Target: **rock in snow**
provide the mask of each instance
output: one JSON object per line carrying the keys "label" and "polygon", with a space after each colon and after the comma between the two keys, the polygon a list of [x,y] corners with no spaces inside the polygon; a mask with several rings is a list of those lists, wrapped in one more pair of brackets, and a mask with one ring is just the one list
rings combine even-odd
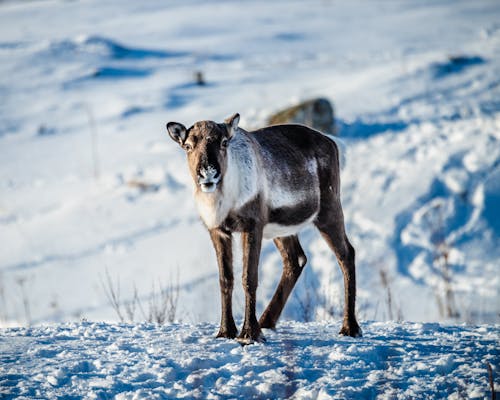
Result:
{"label": "rock in snow", "polygon": [[288,107],[270,116],[267,122],[271,125],[282,124],[288,124],[292,123],[297,124],[303,124],[314,128],[324,133],[331,134],[335,134],[335,124],[333,107],[330,101],[324,98],[315,98],[317,99],[308,100],[299,104]]}

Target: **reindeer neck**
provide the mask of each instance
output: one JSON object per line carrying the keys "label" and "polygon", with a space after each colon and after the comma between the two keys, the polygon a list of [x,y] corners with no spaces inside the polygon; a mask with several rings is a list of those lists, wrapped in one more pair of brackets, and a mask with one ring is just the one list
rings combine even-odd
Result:
{"label": "reindeer neck", "polygon": [[228,157],[227,168],[223,175],[221,188],[212,193],[204,193],[198,190],[195,192],[195,199],[199,214],[208,229],[210,229],[220,226],[230,212],[235,212],[249,201],[253,199],[258,195],[260,190],[257,172],[257,166],[259,162],[255,151],[253,141],[246,132],[241,131],[236,134],[228,148]]}

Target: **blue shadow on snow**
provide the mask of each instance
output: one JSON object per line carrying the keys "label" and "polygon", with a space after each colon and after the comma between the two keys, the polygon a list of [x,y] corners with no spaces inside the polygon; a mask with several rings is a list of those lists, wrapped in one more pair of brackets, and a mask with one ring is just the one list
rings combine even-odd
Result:
{"label": "blue shadow on snow", "polygon": [[469,68],[473,66],[481,65],[487,62],[485,59],[479,56],[474,56],[460,55],[458,56],[450,56],[447,61],[443,62],[438,62],[431,64],[430,71],[434,79],[440,79],[445,77],[449,75],[460,73]]}

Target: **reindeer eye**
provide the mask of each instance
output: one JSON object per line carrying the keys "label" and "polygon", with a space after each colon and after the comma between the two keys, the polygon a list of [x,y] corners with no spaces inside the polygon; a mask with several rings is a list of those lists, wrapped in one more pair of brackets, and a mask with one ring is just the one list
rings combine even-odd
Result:
{"label": "reindeer eye", "polygon": [[183,147],[186,152],[190,152],[192,149],[192,145],[188,143],[185,143]]}
{"label": "reindeer eye", "polygon": [[227,138],[223,138],[221,142],[221,147],[225,149],[226,147],[227,149],[228,144],[228,140]]}

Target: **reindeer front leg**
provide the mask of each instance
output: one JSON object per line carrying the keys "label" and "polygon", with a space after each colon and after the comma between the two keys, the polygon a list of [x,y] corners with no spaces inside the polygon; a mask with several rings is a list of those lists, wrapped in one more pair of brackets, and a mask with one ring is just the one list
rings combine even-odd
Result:
{"label": "reindeer front leg", "polygon": [[233,273],[232,244],[232,237],[230,232],[226,232],[220,229],[211,229],[210,234],[216,253],[219,270],[219,277],[221,296],[221,322],[219,331],[216,337],[231,338],[235,338],[237,333],[237,329],[233,318],[232,309]]}
{"label": "reindeer front leg", "polygon": [[261,331],[256,316],[256,294],[258,282],[258,267],[261,248],[262,236],[262,228],[258,227],[248,232],[243,232],[242,237],[243,261],[243,271],[242,282],[245,293],[245,316],[242,331],[238,337],[238,341],[243,344],[250,344],[256,341],[262,341]]}

